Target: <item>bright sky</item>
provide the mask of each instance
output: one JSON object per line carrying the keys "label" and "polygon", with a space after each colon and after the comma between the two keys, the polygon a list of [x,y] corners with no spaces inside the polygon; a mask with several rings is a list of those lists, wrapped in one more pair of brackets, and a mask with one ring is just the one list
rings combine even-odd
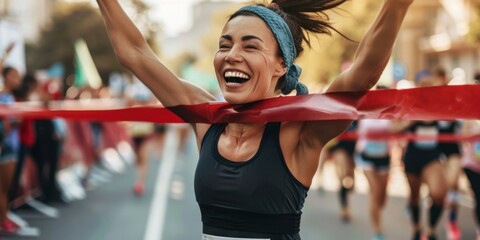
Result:
{"label": "bright sky", "polygon": [[147,3],[151,4],[152,9],[155,13],[152,17],[152,19],[157,20],[162,23],[163,28],[167,36],[173,36],[190,28],[192,19],[192,8],[195,3],[201,0],[146,0]]}
{"label": "bright sky", "polygon": [[[174,36],[189,29],[192,23],[193,5],[198,2],[203,0],[144,0],[149,3],[155,13],[152,19],[157,20],[163,24],[164,33],[168,36]],[[224,0],[222,1],[240,2],[244,2],[247,0]],[[214,1],[216,0],[209,0]]]}

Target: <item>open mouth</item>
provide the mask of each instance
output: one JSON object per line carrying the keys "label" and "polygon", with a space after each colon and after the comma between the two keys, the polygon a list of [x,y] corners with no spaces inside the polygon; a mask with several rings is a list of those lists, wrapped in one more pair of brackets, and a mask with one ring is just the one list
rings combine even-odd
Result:
{"label": "open mouth", "polygon": [[224,74],[224,78],[228,85],[229,84],[240,84],[244,83],[249,80],[250,80],[250,76],[244,73],[236,71],[226,71]]}

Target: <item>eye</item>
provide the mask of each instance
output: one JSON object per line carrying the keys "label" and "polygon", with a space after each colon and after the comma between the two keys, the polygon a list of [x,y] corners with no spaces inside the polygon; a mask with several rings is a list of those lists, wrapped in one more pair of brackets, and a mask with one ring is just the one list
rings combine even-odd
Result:
{"label": "eye", "polygon": [[219,49],[229,49],[230,47],[230,45],[224,44],[220,44],[219,47]]}
{"label": "eye", "polygon": [[244,48],[251,49],[258,49],[258,47],[254,45],[248,45]]}

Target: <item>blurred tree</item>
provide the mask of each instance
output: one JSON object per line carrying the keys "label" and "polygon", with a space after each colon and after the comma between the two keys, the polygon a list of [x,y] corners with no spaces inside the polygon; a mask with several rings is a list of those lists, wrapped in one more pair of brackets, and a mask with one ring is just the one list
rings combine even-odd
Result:
{"label": "blurred tree", "polygon": [[470,29],[469,38],[472,42],[479,43],[480,43],[480,0],[475,0],[470,4],[472,4],[472,8],[473,16],[472,16]]}
{"label": "blurred tree", "polygon": [[[82,38],[86,41],[96,66],[104,83],[107,84],[109,74],[113,71],[120,71],[124,70],[118,62],[116,58],[106,33],[104,23],[99,11],[87,3],[62,3],[57,5],[52,17],[51,25],[42,31],[38,42],[27,46],[26,50],[27,54],[27,67],[32,70],[47,68],[53,64],[59,62],[65,66],[65,74],[68,76],[74,73],[74,44],[76,40]],[[158,29],[157,25],[153,24],[148,15],[149,7],[140,0],[131,0],[128,4],[129,9],[133,10],[132,17],[139,27],[144,33],[148,41],[156,51],[155,33]]]}
{"label": "blurred tree", "polygon": [[342,65],[347,62],[352,60],[359,42],[371,24],[382,2],[377,0],[365,0],[363,1],[350,1],[340,7],[342,8],[328,13],[336,29],[343,34],[354,41],[349,40],[334,32],[333,31],[331,36],[323,35],[312,36],[311,43],[312,49],[305,48],[305,51],[298,61],[303,70],[300,80],[311,86],[319,84],[328,84],[341,70]]}

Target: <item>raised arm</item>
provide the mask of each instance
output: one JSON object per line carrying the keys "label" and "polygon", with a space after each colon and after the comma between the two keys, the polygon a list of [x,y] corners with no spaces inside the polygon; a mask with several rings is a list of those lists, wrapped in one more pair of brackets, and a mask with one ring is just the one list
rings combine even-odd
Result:
{"label": "raised arm", "polygon": [[[363,91],[368,90],[376,84],[384,70],[390,57],[394,43],[403,20],[413,0],[384,0],[383,4],[375,20],[361,41],[356,53],[352,64],[350,68],[340,74],[328,89],[327,92]],[[324,145],[329,141],[343,132],[351,123],[351,121],[344,120],[340,121],[327,121],[305,122],[302,131],[302,138],[309,140],[310,144],[315,147],[320,147]]]}
{"label": "raised arm", "polygon": [[104,19],[108,34],[114,50],[120,63],[131,71],[148,87],[164,106],[171,106],[183,104],[189,105],[211,101],[215,100],[213,96],[206,91],[192,84],[180,79],[161,63],[147,43],[141,33],[122,8],[117,0],[96,0],[99,6]]}
{"label": "raised arm", "polygon": [[353,91],[361,91],[371,89],[379,79],[385,68],[390,58],[393,46],[406,13],[413,0],[385,0],[373,24],[369,29],[361,41],[356,53],[352,64],[350,68],[340,74],[338,78],[334,81],[327,91],[328,92]]}
{"label": "raised arm", "polygon": [[0,59],[0,74],[2,73],[5,66],[4,67],[4,63],[8,57],[11,51],[15,45],[15,43],[13,42],[11,43],[10,43],[4,51],[4,52]]}

